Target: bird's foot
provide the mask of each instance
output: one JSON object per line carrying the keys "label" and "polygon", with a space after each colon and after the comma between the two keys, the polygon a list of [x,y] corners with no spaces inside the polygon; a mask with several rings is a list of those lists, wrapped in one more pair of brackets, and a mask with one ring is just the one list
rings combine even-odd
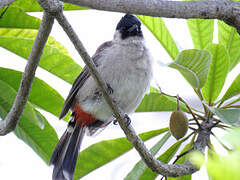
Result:
{"label": "bird's foot", "polygon": [[128,127],[131,123],[131,120],[127,114],[125,114],[124,118],[125,118],[127,125]]}
{"label": "bird's foot", "polygon": [[109,95],[113,94],[114,90],[112,88],[109,83],[106,83],[108,89],[107,89],[109,94],[111,94]]}
{"label": "bird's foot", "polygon": [[[124,118],[126,121],[128,127],[131,123],[131,120],[127,114],[125,114]],[[113,123],[114,125],[118,125],[118,121],[116,120],[114,120]]]}

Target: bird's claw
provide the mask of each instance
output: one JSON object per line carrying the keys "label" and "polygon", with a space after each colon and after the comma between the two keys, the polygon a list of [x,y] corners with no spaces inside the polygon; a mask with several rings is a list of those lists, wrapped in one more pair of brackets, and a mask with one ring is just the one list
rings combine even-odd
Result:
{"label": "bird's claw", "polygon": [[125,114],[124,118],[125,118],[127,125],[128,127],[131,123],[131,120],[127,114]]}
{"label": "bird's claw", "polygon": [[114,120],[113,123],[114,125],[118,125],[118,121],[116,120]]}
{"label": "bird's claw", "polygon": [[114,90],[111,88],[110,84],[106,83],[108,89],[108,93],[111,94],[113,94]]}
{"label": "bird's claw", "polygon": [[[131,123],[131,120],[127,114],[125,114],[124,118],[126,121],[128,127]],[[118,121],[116,120],[114,120],[113,123],[114,125],[118,125]]]}

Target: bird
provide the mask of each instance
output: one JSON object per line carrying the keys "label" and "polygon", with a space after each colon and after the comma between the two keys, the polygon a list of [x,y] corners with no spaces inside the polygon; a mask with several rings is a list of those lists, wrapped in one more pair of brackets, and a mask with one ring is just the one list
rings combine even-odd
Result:
{"label": "bird", "polygon": [[[97,70],[102,78],[104,79],[107,85],[108,92],[113,98],[116,105],[127,115],[134,112],[146,93],[149,89],[152,76],[152,57],[150,52],[145,44],[145,40],[142,32],[140,20],[135,16],[131,14],[125,14],[118,23],[112,40],[104,43],[98,47],[92,58]],[[86,66],[85,66],[74,82],[70,91],[66,99],[59,117],[60,120],[67,114],[70,109],[71,113],[70,119],[67,128],[58,142],[50,160],[50,165],[54,165],[52,177],[53,180],[72,180],[81,143],[85,134],[92,136],[115,120],[113,113],[103,96],[103,94]]]}

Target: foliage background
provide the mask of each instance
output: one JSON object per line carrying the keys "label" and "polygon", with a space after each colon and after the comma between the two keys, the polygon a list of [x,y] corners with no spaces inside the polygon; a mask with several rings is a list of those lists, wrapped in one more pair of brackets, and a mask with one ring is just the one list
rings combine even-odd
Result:
{"label": "foliage background", "polygon": [[[91,10],[91,12],[87,11],[66,13],[77,32],[91,54],[95,51],[96,47],[103,42],[112,38],[115,26],[122,15],[117,13],[104,13],[96,12]],[[170,94],[175,94],[179,93],[185,100],[193,102],[189,104],[194,104],[194,98],[188,95],[193,95],[193,91],[190,87],[176,71],[168,68],[164,68],[159,66],[155,66],[155,76],[164,91]],[[134,121],[133,126],[137,128],[137,132],[142,132],[167,126],[162,123],[168,121],[168,115],[161,113],[161,117],[159,119],[159,114],[149,115],[138,114],[133,117]],[[181,44],[180,49],[188,49],[193,47],[185,21],[181,20],[167,20],[166,22],[172,33],[174,40]],[[151,34],[151,33],[144,29],[144,33],[154,57],[157,62],[159,60],[164,63],[170,62],[170,58]],[[56,82],[56,78],[40,68],[38,71],[37,75],[47,82],[52,86],[57,89],[60,94],[65,98],[71,85],[59,80]],[[84,148],[101,139],[108,139],[110,133],[112,138],[119,137],[118,133],[123,135],[120,128],[118,127],[111,126],[95,139],[89,138],[85,138],[83,148]],[[71,57],[79,62],[79,56],[75,54],[71,44],[69,42],[67,37],[62,33],[60,28],[55,25],[55,29],[51,34],[66,47],[70,50]],[[19,61],[20,57],[8,53],[5,58],[8,61],[1,61],[1,66],[13,67],[13,69],[20,68],[17,70],[23,70],[24,61]],[[137,161],[135,157],[140,158],[137,156],[131,156],[136,152],[132,152],[132,155],[128,156],[127,160],[131,157],[132,164],[123,161],[122,163],[117,162],[116,171],[109,173],[110,180],[113,172],[120,180],[127,174],[119,175],[115,173],[124,171],[118,169],[124,167],[126,174]],[[26,162],[30,164],[29,170],[32,167],[28,160],[19,160],[21,156],[25,158],[27,156],[19,152],[16,154],[16,145],[20,141],[17,141],[12,148],[6,147],[6,151],[13,150],[11,153],[18,156],[13,156],[16,161],[17,158],[22,164],[14,164],[18,167],[23,167],[28,169],[27,166],[23,166],[22,162]],[[57,121],[57,118],[52,116],[47,113],[41,111],[47,118],[55,128],[61,124],[60,133],[61,134],[65,128],[66,123]],[[46,168],[49,174],[45,179],[50,178],[50,172],[48,167],[44,163],[43,167]],[[63,77],[69,82],[72,82],[72,76]],[[20,45],[19,48],[23,48],[22,52],[25,52],[22,56],[27,56],[27,52],[24,51],[24,46]],[[8,140],[1,138],[1,141],[6,144],[10,142]],[[7,159],[5,162],[8,161],[11,167],[14,160]],[[49,70],[53,72],[58,69],[49,66]],[[7,45],[9,41],[2,37],[2,43],[6,42]],[[169,51],[172,57],[177,56],[173,51]],[[53,108],[52,113],[58,114],[58,110]],[[59,59],[63,55],[58,55],[52,59]],[[29,41],[32,41],[31,34],[28,34]],[[106,176],[106,170],[102,169],[102,173]],[[19,173],[25,171],[18,168],[13,169],[18,169]],[[42,158],[47,161],[49,157],[47,156]],[[1,49],[3,54],[7,53],[5,50]],[[29,173],[29,180],[32,176],[36,179],[35,175],[31,176]],[[109,164],[104,168],[109,170]],[[99,175],[100,169],[95,174]],[[63,50],[61,53],[65,54],[67,53]],[[26,179],[26,174],[23,175],[24,179]],[[163,152],[167,149],[162,149],[161,152]],[[168,143],[164,145],[168,148]],[[173,139],[169,142],[174,143]],[[178,28],[176,29],[177,24],[179,24]],[[12,60],[10,59],[17,59],[17,61]],[[40,14],[32,14],[38,16]],[[41,66],[45,66],[43,62]],[[231,81],[227,81],[230,85]],[[134,117],[138,117],[135,121]],[[28,153],[32,153],[31,149]],[[153,125],[150,128],[149,124]],[[15,174],[8,173],[14,176]],[[88,175],[86,179],[90,178]],[[6,167],[4,162],[3,166]],[[54,46],[58,44],[52,44]],[[176,76],[178,80],[176,82]],[[227,78],[231,79],[233,78],[229,77]],[[18,131],[16,132],[20,133],[22,132]],[[9,152],[4,154],[10,154]],[[102,18],[105,22],[103,23]],[[63,73],[64,75],[68,73]],[[37,119],[36,122],[38,124]]]}

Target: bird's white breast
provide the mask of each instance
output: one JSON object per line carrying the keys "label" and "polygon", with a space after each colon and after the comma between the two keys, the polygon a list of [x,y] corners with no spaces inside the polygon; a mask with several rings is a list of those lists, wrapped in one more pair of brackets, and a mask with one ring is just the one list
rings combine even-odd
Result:
{"label": "bird's white breast", "polygon": [[[152,74],[152,64],[150,55],[147,49],[142,41],[137,41],[137,43],[129,43],[123,44],[116,42],[102,54],[100,61],[99,59],[100,64],[97,69],[104,80],[110,85],[113,90],[112,96],[124,113],[132,113],[140,103],[146,91],[149,87]],[[103,97],[99,98],[94,98],[94,94],[98,88],[95,82],[91,76],[80,90],[78,94],[78,99],[80,104],[84,110],[93,114],[96,118],[100,120],[105,121],[113,120],[112,112],[105,101]]]}

